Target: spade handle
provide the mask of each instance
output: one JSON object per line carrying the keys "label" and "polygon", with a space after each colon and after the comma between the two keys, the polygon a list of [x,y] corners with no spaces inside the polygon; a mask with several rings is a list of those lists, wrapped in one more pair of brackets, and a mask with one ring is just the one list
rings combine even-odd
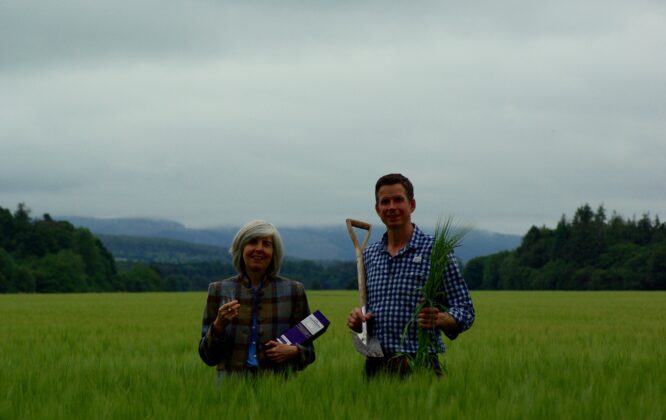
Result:
{"label": "spade handle", "polygon": [[[357,271],[358,284],[360,297],[360,304],[362,308],[365,308],[367,299],[367,294],[365,280],[365,272],[363,260],[363,250],[367,243],[371,235],[372,226],[368,223],[352,219],[346,219],[347,229],[354,246],[356,255]],[[360,244],[354,230],[354,227],[367,231],[363,240]]]}

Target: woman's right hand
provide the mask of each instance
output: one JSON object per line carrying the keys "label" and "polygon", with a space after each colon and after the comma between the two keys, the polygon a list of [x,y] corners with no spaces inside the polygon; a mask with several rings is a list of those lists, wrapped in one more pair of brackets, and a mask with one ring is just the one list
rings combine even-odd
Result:
{"label": "woman's right hand", "polygon": [[213,323],[213,327],[217,335],[221,334],[223,330],[228,324],[233,319],[237,318],[240,305],[238,300],[232,300],[219,307],[216,319]]}

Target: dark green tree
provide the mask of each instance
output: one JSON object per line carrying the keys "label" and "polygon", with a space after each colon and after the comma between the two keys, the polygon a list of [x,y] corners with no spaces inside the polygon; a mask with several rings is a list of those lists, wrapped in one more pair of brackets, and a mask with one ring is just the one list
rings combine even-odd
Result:
{"label": "dark green tree", "polygon": [[12,240],[15,235],[15,225],[14,218],[12,214],[9,210],[0,207],[0,248],[11,251],[12,247]]}
{"label": "dark green tree", "polygon": [[570,223],[563,214],[555,229],[532,227],[524,237],[520,247],[508,254],[493,254],[470,261],[470,269],[466,269],[472,284],[481,288],[519,289],[523,288],[577,290],[624,289],[665,290],[666,264],[666,227],[656,216],[653,221],[646,212],[640,220],[624,219],[615,212],[607,220],[605,208],[600,205],[595,213],[589,205],[585,205],[577,209]]}
{"label": "dark green tree", "polygon": [[572,254],[570,241],[571,235],[571,227],[567,220],[565,215],[562,216],[556,227],[550,253],[550,260],[565,258],[570,258]]}
{"label": "dark green tree", "polygon": [[523,237],[521,245],[517,248],[516,253],[520,261],[520,264],[533,268],[538,268],[543,266],[548,261],[549,257],[548,243],[549,241],[550,233],[547,228],[537,228],[536,226],[532,226],[524,237]]}
{"label": "dark green tree", "polygon": [[29,268],[22,265],[16,265],[13,272],[12,281],[12,285],[13,291],[27,293],[32,293],[36,292],[36,281],[35,276]]}
{"label": "dark green tree", "polygon": [[664,242],[654,247],[654,250],[647,260],[647,277],[645,283],[646,289],[651,290],[666,290],[666,242]]}
{"label": "dark green tree", "polygon": [[0,293],[15,292],[12,282],[15,264],[11,257],[4,249],[0,248]]}
{"label": "dark green tree", "polygon": [[477,257],[470,260],[465,264],[463,272],[463,276],[467,284],[470,289],[480,289],[482,285],[483,280],[484,266],[484,258],[480,257]]}
{"label": "dark green tree", "polygon": [[82,258],[85,268],[85,272],[92,290],[100,291],[109,289],[109,280],[115,275],[115,265],[113,259],[109,254],[104,252],[104,246],[88,229],[80,228],[74,232],[74,249]]}
{"label": "dark green tree", "polygon": [[134,292],[153,291],[162,290],[164,285],[163,284],[162,279],[156,270],[143,264],[134,264],[131,269],[118,275],[121,288],[126,291]]}
{"label": "dark green tree", "polygon": [[49,254],[41,258],[34,261],[33,268],[36,284],[36,291],[42,293],[88,291],[88,286],[86,282],[86,278],[85,267],[81,256],[70,250],[62,250],[55,254]]}
{"label": "dark green tree", "polygon": [[635,242],[640,245],[645,245],[651,243],[653,230],[653,226],[648,213],[644,213],[642,217],[637,223],[636,228],[635,238]]}

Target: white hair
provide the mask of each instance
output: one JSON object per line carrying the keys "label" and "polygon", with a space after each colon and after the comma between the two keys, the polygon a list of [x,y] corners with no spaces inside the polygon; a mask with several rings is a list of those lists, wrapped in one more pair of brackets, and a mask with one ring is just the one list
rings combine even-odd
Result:
{"label": "white hair", "polygon": [[236,234],[229,249],[229,253],[231,254],[233,263],[238,273],[245,273],[245,268],[242,254],[244,248],[248,242],[255,238],[272,236],[273,240],[273,253],[272,260],[268,268],[268,274],[272,277],[277,276],[281,267],[283,255],[283,244],[282,239],[277,229],[274,225],[263,220],[252,220],[244,225]]}

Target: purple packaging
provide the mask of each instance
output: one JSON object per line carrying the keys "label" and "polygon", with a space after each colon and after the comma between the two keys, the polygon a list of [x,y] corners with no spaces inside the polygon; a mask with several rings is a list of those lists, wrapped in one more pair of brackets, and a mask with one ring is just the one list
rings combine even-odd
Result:
{"label": "purple packaging", "polygon": [[276,340],[284,344],[304,344],[317,338],[325,332],[331,322],[318,310],[316,310],[310,315],[288,330]]}

